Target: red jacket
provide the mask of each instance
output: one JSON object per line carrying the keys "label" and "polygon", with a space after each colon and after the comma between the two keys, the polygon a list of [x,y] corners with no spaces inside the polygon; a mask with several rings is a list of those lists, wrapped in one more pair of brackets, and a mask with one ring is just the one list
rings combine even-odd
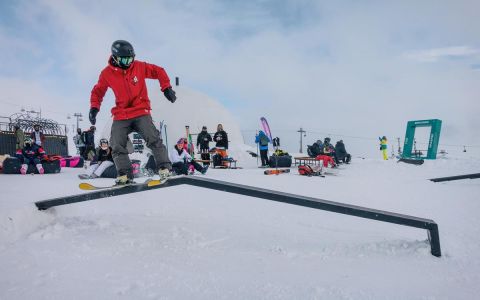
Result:
{"label": "red jacket", "polygon": [[109,87],[113,90],[115,97],[115,102],[116,106],[112,108],[111,112],[115,120],[123,120],[135,118],[144,115],[150,114],[151,108],[146,86],[145,79],[158,79],[162,91],[171,87],[169,78],[164,69],[158,66],[141,61],[135,60],[127,70],[124,70],[111,64],[109,59],[109,65],[103,69],[100,75],[97,83],[93,88],[91,94],[91,107],[99,109],[103,100],[104,95]]}

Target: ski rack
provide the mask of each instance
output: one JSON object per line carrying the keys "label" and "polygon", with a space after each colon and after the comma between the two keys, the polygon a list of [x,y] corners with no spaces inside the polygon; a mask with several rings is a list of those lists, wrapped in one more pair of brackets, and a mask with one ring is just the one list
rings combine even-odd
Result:
{"label": "ski rack", "polygon": [[428,179],[431,181],[434,182],[440,182],[457,180],[466,179],[473,179],[480,178],[480,173],[473,173],[475,174],[470,174],[454,176],[444,177]]}
{"label": "ski rack", "polygon": [[437,257],[441,257],[441,252],[438,225],[433,220],[362,207],[315,198],[244,185],[211,179],[191,176],[192,177],[184,177],[174,178],[161,185],[150,187],[143,185],[130,186],[86,193],[71,196],[67,196],[36,202],[35,204],[39,210],[45,210],[56,206],[127,194],[143,191],[186,184],[199,187],[270,200],[285,203],[317,209],[374,220],[417,228],[426,229],[431,249],[431,254]]}

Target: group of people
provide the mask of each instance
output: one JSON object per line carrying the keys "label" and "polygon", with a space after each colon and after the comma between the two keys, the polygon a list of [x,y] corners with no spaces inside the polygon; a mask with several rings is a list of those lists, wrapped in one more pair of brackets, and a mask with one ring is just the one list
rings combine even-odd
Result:
{"label": "group of people", "polygon": [[334,167],[341,163],[350,163],[351,159],[351,155],[347,152],[343,140],[337,141],[334,147],[331,143],[331,138],[326,137],[323,142],[320,140],[318,140],[309,147],[308,151],[310,156],[319,158],[324,161],[324,165],[331,165]]}
{"label": "group of people", "polygon": [[27,173],[29,165],[33,165],[37,170],[39,174],[44,174],[44,169],[41,161],[46,158],[46,154],[43,148],[45,141],[45,136],[41,130],[40,124],[35,124],[33,127],[33,131],[27,136],[18,124],[14,126],[14,132],[16,140],[16,151],[15,156],[20,160],[21,164],[20,172],[24,175]]}

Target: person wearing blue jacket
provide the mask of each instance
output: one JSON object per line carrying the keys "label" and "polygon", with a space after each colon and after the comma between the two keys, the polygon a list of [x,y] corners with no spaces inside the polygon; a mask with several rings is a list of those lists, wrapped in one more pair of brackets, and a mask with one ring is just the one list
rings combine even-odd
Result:
{"label": "person wearing blue jacket", "polygon": [[267,167],[268,165],[268,144],[272,142],[271,141],[269,137],[262,131],[260,130],[258,134],[257,134],[255,138],[255,144],[256,142],[259,146],[260,154],[261,159],[262,167]]}

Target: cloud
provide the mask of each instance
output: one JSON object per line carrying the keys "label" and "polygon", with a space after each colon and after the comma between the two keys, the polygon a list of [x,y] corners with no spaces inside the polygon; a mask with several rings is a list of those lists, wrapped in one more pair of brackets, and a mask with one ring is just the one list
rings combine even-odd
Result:
{"label": "cloud", "polygon": [[468,57],[480,54],[480,49],[475,48],[467,46],[456,46],[454,47],[450,47],[429,49],[425,50],[411,52],[404,54],[406,58],[422,62],[436,62],[441,59],[448,58],[457,58]]}
{"label": "cloud", "polygon": [[[433,6],[428,2],[387,2],[369,1],[341,3],[302,0],[258,1],[185,0],[180,4],[176,1],[89,1],[73,2],[41,0],[17,2],[0,11],[0,49],[6,53],[5,68],[0,69],[0,89],[7,89],[10,82],[4,78],[19,79],[27,89],[31,86],[41,87],[45,96],[50,92],[55,96],[42,98],[45,105],[67,109],[86,113],[91,90],[106,62],[112,40],[127,39],[135,46],[137,58],[165,67],[171,78],[179,75],[181,83],[217,98],[230,109],[245,129],[257,129],[259,116],[266,116],[276,130],[291,130],[293,140],[297,139],[299,126],[311,131],[332,132],[349,136],[403,135],[406,121],[414,119],[440,118],[463,135],[450,135],[462,140],[475,135],[472,124],[476,124],[479,73],[472,70],[478,64],[480,24],[475,12],[480,8],[476,1],[460,1]],[[102,110],[112,105],[113,96],[109,94]],[[149,89],[158,89],[158,82],[149,82]],[[439,49],[438,45],[464,45]],[[418,64],[429,61],[436,64]]]}

